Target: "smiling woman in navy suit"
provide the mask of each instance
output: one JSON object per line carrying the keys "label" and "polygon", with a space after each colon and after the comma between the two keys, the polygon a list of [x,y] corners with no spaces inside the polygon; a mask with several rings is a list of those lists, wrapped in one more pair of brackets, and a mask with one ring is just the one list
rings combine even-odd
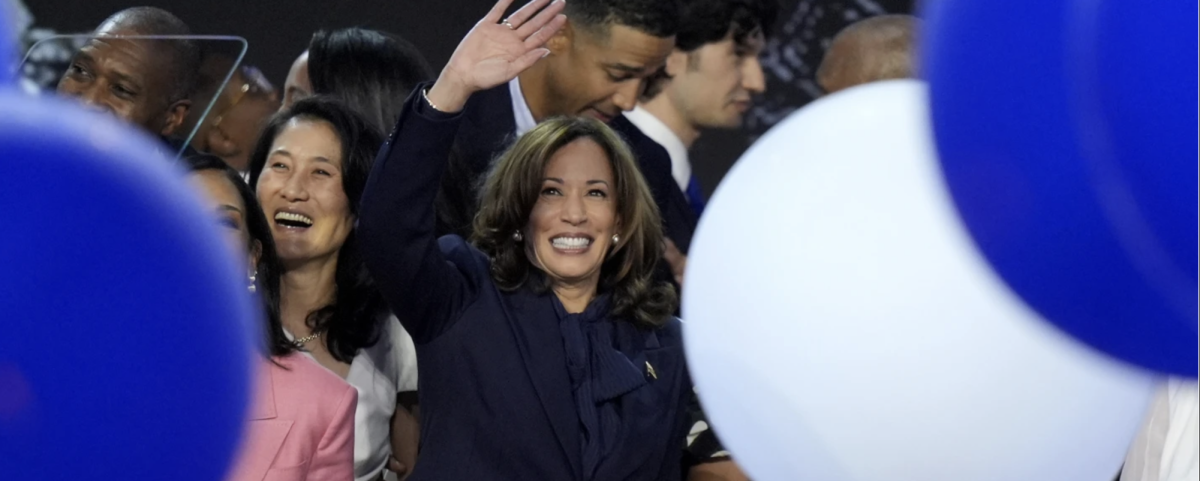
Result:
{"label": "smiling woman in navy suit", "polygon": [[422,372],[419,391],[423,408],[421,454],[410,479],[531,480],[641,480],[678,479],[686,429],[684,408],[691,388],[683,356],[679,321],[670,316],[678,302],[670,286],[653,281],[653,269],[661,255],[662,221],[628,147],[599,120],[560,118],[542,123],[516,141],[498,160],[485,185],[471,244],[456,236],[435,237],[434,201],[464,106],[473,93],[505,83],[544,55],[541,45],[563,24],[562,3],[536,0],[503,21],[501,17],[510,0],[503,0],[465,37],[434,86],[413,92],[371,173],[362,200],[358,227],[365,259],[384,296],[415,341]]}

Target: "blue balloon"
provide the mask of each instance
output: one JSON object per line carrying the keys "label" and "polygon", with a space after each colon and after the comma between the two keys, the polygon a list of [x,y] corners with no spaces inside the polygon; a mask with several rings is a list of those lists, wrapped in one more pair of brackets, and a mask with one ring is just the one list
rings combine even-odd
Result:
{"label": "blue balloon", "polygon": [[1029,0],[1002,1],[943,0],[929,3],[922,49],[923,74],[930,82],[932,118],[943,171],[961,217],[992,266],[1025,301],[1066,332],[1096,348],[1137,365],[1166,373],[1195,377],[1197,373],[1197,215],[1196,72],[1194,68],[1196,3],[1170,2],[1150,8],[1133,0],[1059,1]]}
{"label": "blue balloon", "polygon": [[1143,270],[1154,272],[1155,276],[1170,280],[1161,286],[1178,305],[1194,313],[1196,308],[1197,262],[1197,70],[1188,62],[1195,57],[1197,2],[1164,2],[1148,9],[1144,3],[1111,0],[1104,2],[1081,2],[1074,12],[1072,24],[1075,34],[1068,37],[1076,100],[1082,109],[1076,114],[1082,131],[1097,133],[1082,137],[1085,153],[1095,165],[1096,175],[1112,195],[1102,196],[1103,206],[1121,232],[1122,239]]}
{"label": "blue balloon", "polygon": [[0,472],[3,479],[177,479],[214,481],[222,478],[234,457],[248,403],[255,338],[260,331],[245,283],[245,266],[239,267],[218,233],[213,217],[152,138],[58,100],[23,97],[14,92],[0,92],[0,208],[5,213],[0,235]]}

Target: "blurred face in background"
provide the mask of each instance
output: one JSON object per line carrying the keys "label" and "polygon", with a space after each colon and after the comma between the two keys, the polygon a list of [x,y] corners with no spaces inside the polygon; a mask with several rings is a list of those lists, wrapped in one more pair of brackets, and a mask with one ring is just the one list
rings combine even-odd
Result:
{"label": "blurred face in background", "polygon": [[289,107],[297,101],[310,96],[313,94],[313,88],[309,77],[308,60],[309,56],[306,50],[296,59],[290,69],[284,85],[284,92],[283,101],[280,110]]}
{"label": "blurred face in background", "polygon": [[271,85],[254,70],[238,69],[217,100],[196,135],[198,148],[222,158],[229,165],[240,172],[248,171],[249,159],[259,135],[269,119],[279,106],[278,94]]}
{"label": "blurred face in background", "polygon": [[236,188],[224,172],[216,170],[202,170],[191,174],[189,178],[192,184],[207,202],[207,206],[224,236],[228,246],[234,254],[248,255],[247,268],[252,270],[257,262],[257,248],[251,249],[250,238],[247,222],[246,208]]}
{"label": "blurred face in background", "polygon": [[669,96],[671,103],[680,113],[685,121],[697,128],[715,128],[728,129],[741,127],[744,114],[751,108],[753,96],[765,92],[765,77],[759,58],[765,43],[761,33],[754,33],[739,43],[730,35],[720,41],[706,44],[690,52],[675,51],[667,61],[667,72],[671,77],[663,93]]}
{"label": "blurred face in background", "polygon": [[174,84],[171,69],[176,68],[162,40],[113,38],[117,36],[134,36],[140,33],[109,22],[97,30],[95,35],[73,58],[67,71],[56,87],[59,94],[79,100],[90,108],[114,115],[155,135],[166,136],[174,134],[186,116],[191,103],[188,99],[172,99]]}

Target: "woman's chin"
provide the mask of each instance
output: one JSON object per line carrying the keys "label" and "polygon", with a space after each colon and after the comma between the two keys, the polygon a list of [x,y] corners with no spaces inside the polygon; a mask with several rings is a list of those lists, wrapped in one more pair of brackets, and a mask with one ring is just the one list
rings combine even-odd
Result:
{"label": "woman's chin", "polygon": [[586,266],[582,267],[576,266],[560,266],[560,269],[542,269],[551,280],[553,284],[573,286],[586,285],[590,283],[598,283],[599,279],[599,270],[598,266]]}
{"label": "woman's chin", "polygon": [[277,246],[278,257],[282,265],[286,268],[289,266],[298,266],[306,264],[323,256],[319,253],[315,252],[306,246]]}

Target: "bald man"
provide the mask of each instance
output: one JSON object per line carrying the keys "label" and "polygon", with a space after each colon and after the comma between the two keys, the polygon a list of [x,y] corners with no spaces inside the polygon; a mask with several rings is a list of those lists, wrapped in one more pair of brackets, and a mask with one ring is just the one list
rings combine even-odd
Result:
{"label": "bald man", "polygon": [[908,15],[883,15],[869,18],[848,26],[836,36],[817,70],[816,81],[828,94],[866,83],[891,79],[912,78],[915,74],[915,32],[918,26],[916,18]]}
{"label": "bald man", "polygon": [[190,35],[190,30],[180,19],[167,11],[151,7],[135,7],[118,12],[101,23],[94,32],[94,36],[73,58],[67,72],[59,82],[57,90],[60,94],[77,99],[89,107],[112,114],[157,136],[167,138],[177,133],[191,106],[190,94],[196,82],[200,64],[199,49],[192,40],[176,40],[124,39],[120,36],[175,35]]}

